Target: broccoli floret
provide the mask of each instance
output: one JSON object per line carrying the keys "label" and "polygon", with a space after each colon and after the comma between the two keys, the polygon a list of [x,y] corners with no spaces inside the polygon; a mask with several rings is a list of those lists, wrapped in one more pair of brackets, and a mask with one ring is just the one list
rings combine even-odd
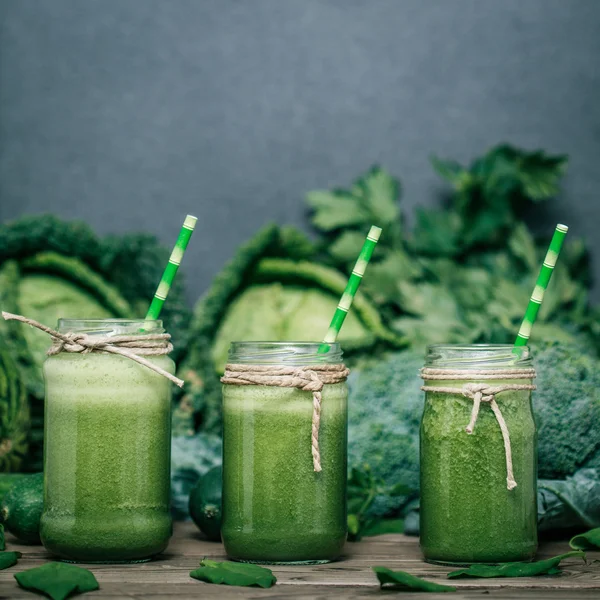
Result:
{"label": "broccoli floret", "polygon": [[538,446],[539,476],[546,479],[559,479],[573,474],[581,467],[600,468],[600,359],[582,352],[579,345],[552,344],[535,349],[534,360],[537,376],[536,382],[537,389],[533,395],[534,410],[539,436]]}
{"label": "broccoli floret", "polygon": [[[375,477],[380,479],[389,487],[401,482],[412,490],[419,490],[419,430],[423,407],[424,395],[420,388],[422,382],[419,376],[419,370],[423,365],[423,354],[407,350],[403,352],[391,353],[378,359],[363,359],[351,365],[351,373],[348,381],[349,389],[349,466],[361,469],[365,464],[370,467]],[[405,501],[400,498],[378,497],[370,512],[374,515],[386,514],[399,507]]]}

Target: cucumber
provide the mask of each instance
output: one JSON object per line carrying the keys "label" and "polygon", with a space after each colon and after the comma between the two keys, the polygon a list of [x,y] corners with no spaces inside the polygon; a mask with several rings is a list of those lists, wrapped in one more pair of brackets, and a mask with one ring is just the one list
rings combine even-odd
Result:
{"label": "cucumber", "polygon": [[13,486],[16,482],[22,480],[30,475],[23,473],[0,473],[0,503],[6,494]]}
{"label": "cucumber", "polygon": [[43,506],[43,472],[25,476],[13,485],[3,498],[0,510],[0,520],[4,525],[5,529],[13,534],[19,541],[29,544],[41,544],[39,532],[40,522]]}
{"label": "cucumber", "polygon": [[200,477],[190,494],[189,503],[189,510],[191,518],[198,527],[206,536],[210,541],[221,541],[222,503],[222,468],[219,466],[211,469],[204,475]]}

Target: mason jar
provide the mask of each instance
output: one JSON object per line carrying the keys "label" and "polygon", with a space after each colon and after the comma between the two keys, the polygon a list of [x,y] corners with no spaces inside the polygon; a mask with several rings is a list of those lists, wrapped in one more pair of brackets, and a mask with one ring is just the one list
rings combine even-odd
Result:
{"label": "mason jar", "polygon": [[434,345],[428,347],[425,366],[422,372],[426,394],[420,433],[420,545],[427,561],[453,564],[494,563],[532,560],[537,548],[537,432],[532,410],[531,392],[535,375],[529,348],[510,345]]}
{"label": "mason jar", "polygon": [[[68,561],[109,563],[146,561],[166,548],[173,529],[169,511],[171,382],[165,377],[127,357],[96,351],[88,353],[61,352],[47,358],[43,368],[45,383],[44,494],[44,504],[40,532],[43,545],[54,554]],[[114,335],[138,336],[142,341],[145,335],[163,333],[162,321],[113,319],[75,320],[62,318],[57,326],[60,333],[84,334],[98,340],[110,340]],[[143,357],[170,373],[175,373],[175,364],[167,355]]]}
{"label": "mason jar", "polygon": [[[223,388],[223,513],[222,536],[227,554],[234,560],[270,564],[323,563],[336,559],[340,555],[347,536],[346,484],[347,480],[347,390],[345,376],[337,378],[339,382],[324,384],[321,392],[319,422],[317,428],[319,465],[315,461],[314,433],[315,399],[313,391],[281,386],[271,378],[277,371],[297,373],[297,379],[323,377],[329,367],[343,373],[342,352],[338,344],[330,344],[328,352],[322,354],[323,346],[317,343],[233,342],[230,348]],[[247,384],[238,384],[231,371],[241,370]],[[264,384],[265,377],[271,377],[270,384]]]}

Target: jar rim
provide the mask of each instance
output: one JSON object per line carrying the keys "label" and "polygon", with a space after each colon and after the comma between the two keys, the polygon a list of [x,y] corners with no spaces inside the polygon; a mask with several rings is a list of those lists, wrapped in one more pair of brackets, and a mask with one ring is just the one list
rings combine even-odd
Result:
{"label": "jar rim", "polygon": [[425,365],[428,367],[483,368],[527,367],[532,365],[531,349],[527,346],[514,346],[514,344],[433,344],[427,346]]}
{"label": "jar rim", "polygon": [[58,331],[61,333],[84,333],[88,335],[130,335],[139,333],[141,335],[149,333],[155,334],[164,332],[162,320],[150,319],[112,318],[58,318]]}
{"label": "jar rim", "polygon": [[339,343],[327,343],[328,350],[324,352],[318,352],[324,346],[324,342],[288,341],[231,341],[227,361],[231,363],[273,365],[282,364],[297,366],[316,364],[337,364],[342,362],[343,352]]}

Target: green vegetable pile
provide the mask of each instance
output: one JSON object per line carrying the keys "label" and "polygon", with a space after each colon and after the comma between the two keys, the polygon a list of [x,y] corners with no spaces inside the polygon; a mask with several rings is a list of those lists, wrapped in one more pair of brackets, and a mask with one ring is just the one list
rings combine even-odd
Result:
{"label": "green vegetable pile", "polygon": [[[499,145],[468,165],[434,158],[431,164],[450,188],[444,208],[418,209],[414,226],[401,214],[401,183],[379,166],[371,169],[346,188],[310,192],[306,198],[319,236],[314,242],[292,228],[267,227],[237,252],[195,308],[190,345],[179,371],[189,384],[175,413],[182,432],[220,431],[220,377],[230,340],[321,339],[347,276],[372,223],[383,227],[383,233],[357,298],[341,339],[352,374],[350,380],[349,460],[363,485],[351,487],[350,504],[357,507],[349,522],[356,538],[384,528],[383,515],[405,520],[404,529],[415,532],[418,527],[418,432],[423,400],[417,373],[426,343],[513,343],[552,232],[537,236],[529,230],[524,217],[543,212],[542,203],[557,194],[567,163],[566,158]],[[596,452],[600,448],[598,362],[600,343],[599,309],[588,306],[589,258],[585,244],[571,233],[562,251],[534,331],[537,373],[536,411],[540,429],[540,528],[548,529],[599,525],[600,501],[583,500],[591,482],[598,482]],[[405,494],[390,493],[398,484],[407,490]]]}
{"label": "green vegetable pile", "polygon": [[[84,223],[63,221],[51,215],[26,217],[0,226],[0,310],[22,314],[54,327],[59,317],[112,318],[144,317],[170,253],[152,235],[138,234],[100,238]],[[31,421],[21,426],[26,433],[29,450],[25,460],[3,465],[0,457],[1,470],[17,470],[40,471],[42,466],[43,420],[43,384],[41,367],[49,344],[48,336],[36,329],[0,319],[0,348],[7,348],[15,362],[28,392]],[[190,313],[185,303],[182,278],[178,277],[162,316],[166,327],[173,336],[176,348],[183,348],[187,340],[187,329]],[[25,444],[18,437],[13,444],[17,452],[24,453]],[[15,383],[11,394],[16,394],[13,403],[17,403],[18,387]],[[0,364],[10,364],[4,358],[0,356]],[[3,392],[0,385],[0,407]]]}
{"label": "green vegetable pile", "polygon": [[[374,168],[354,182],[350,188],[308,193],[308,203],[313,209],[312,223],[323,235],[320,247],[326,262],[347,272],[358,253],[366,231],[373,222],[382,227],[383,232],[362,288],[375,302],[389,327],[418,350],[428,343],[513,343],[549,241],[549,236],[534,237],[523,221],[524,215],[538,204],[556,195],[560,178],[565,172],[567,160],[565,156],[550,156],[541,151],[526,152],[507,145],[500,145],[466,167],[452,161],[433,158],[433,167],[453,188],[449,206],[442,209],[417,209],[415,226],[411,229],[400,214],[400,183],[383,169]],[[569,239],[562,253],[536,326],[535,339],[563,340],[571,338],[571,328],[586,328],[588,312],[589,259],[584,244],[579,239]]]}
{"label": "green vegetable pile", "polygon": [[[423,400],[417,373],[426,343],[513,342],[550,237],[530,231],[525,217],[544,212],[543,203],[557,194],[567,158],[500,144],[468,165],[434,158],[431,163],[449,191],[443,207],[417,209],[413,224],[401,211],[401,183],[382,168],[374,167],[344,188],[308,192],[307,201],[317,236],[313,240],[293,227],[267,226],[241,247],[190,313],[184,302],[182,278],[178,276],[162,315],[167,329],[173,334],[179,375],[186,380],[185,390],[176,397],[173,414],[173,512],[179,519],[188,516],[188,496],[201,475],[220,463],[220,379],[231,340],[321,340],[370,225],[378,224],[384,231],[340,337],[351,372],[349,425],[351,533],[355,539],[383,531],[415,531],[418,526],[418,432]],[[570,234],[561,254],[534,331],[538,389],[534,400],[540,435],[540,529],[600,527],[600,368],[600,308],[589,306],[589,255],[583,242]],[[66,222],[48,215],[26,218],[0,226],[0,308],[53,325],[58,316],[128,317],[144,315],[169,255],[153,237],[144,234],[99,238],[84,223]],[[0,319],[0,388],[0,418],[0,470],[40,470],[43,429],[41,364],[49,341],[43,333]]]}

